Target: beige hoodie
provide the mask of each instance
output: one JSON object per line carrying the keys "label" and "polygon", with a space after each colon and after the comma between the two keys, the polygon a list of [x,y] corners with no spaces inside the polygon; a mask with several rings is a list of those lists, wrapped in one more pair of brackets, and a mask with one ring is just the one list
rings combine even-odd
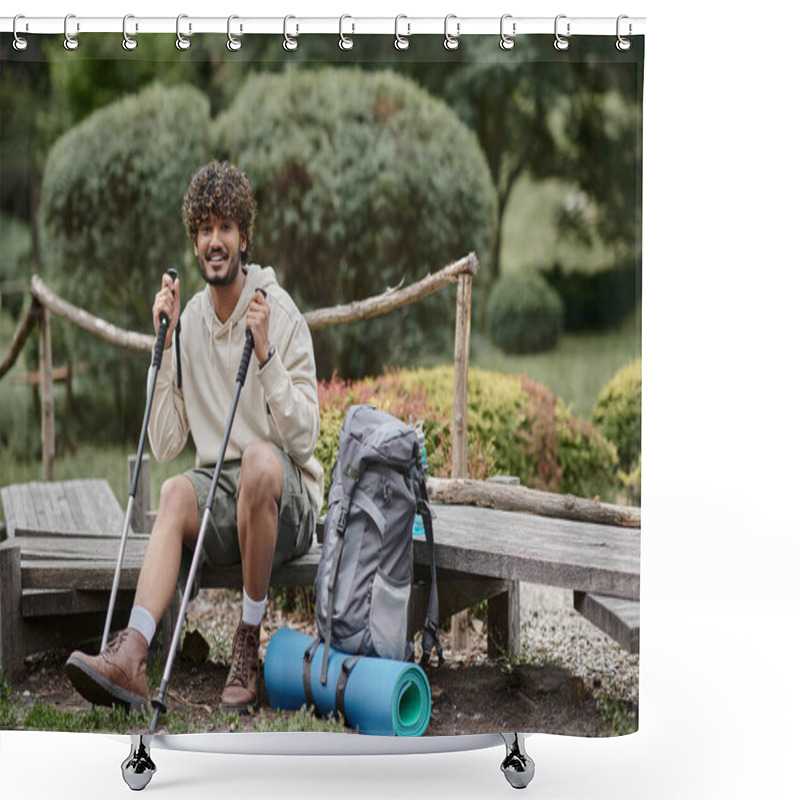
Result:
{"label": "beige hoodie", "polygon": [[274,357],[260,370],[255,356],[251,360],[239,401],[224,461],[240,459],[246,446],[254,441],[272,441],[286,451],[300,468],[313,509],[317,515],[322,507],[324,484],[323,470],[313,455],[319,432],[319,417],[313,345],[307,324],[289,295],[279,286],[272,267],[245,265],[246,282],[232,316],[224,324],[219,321],[212,304],[208,287],[194,296],[181,314],[181,346],[182,390],[178,389],[174,346],[166,351],[156,382],[148,434],[153,453],[159,461],[171,460],[182,450],[190,432],[196,448],[196,466],[212,466],[216,464],[232,400],[245,340],[245,315],[256,288],[265,289],[270,307],[270,342],[277,348]]}

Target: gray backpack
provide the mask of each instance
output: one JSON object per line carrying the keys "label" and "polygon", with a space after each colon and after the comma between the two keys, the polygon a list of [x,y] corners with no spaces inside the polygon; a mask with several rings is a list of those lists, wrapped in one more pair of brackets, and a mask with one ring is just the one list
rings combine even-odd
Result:
{"label": "gray backpack", "polygon": [[427,665],[433,646],[442,662],[438,631],[438,603],[431,517],[416,430],[394,417],[371,406],[359,405],[349,408],[340,433],[338,455],[332,474],[328,511],[324,525],[323,549],[316,577],[316,615],[319,640],[325,643],[320,683],[326,684],[330,646],[345,653],[403,660],[407,657],[407,614],[411,588],[412,539],[415,511],[423,517],[431,567],[431,594],[423,631],[421,666]]}

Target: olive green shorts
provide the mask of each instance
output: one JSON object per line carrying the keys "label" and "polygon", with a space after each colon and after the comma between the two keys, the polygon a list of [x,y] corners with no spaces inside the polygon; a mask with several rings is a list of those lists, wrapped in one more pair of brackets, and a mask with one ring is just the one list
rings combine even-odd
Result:
{"label": "olive green shorts", "polygon": [[[237,516],[238,484],[241,461],[231,461],[223,464],[203,541],[193,588],[189,597],[194,598],[200,585],[203,566],[207,563],[214,566],[229,566],[241,563],[238,535]],[[305,553],[310,548],[315,526],[315,516],[301,477],[300,470],[288,454],[273,443],[269,443],[279,458],[283,474],[283,485],[279,513],[279,527],[273,566],[278,567],[287,561]],[[199,519],[201,526],[215,468],[197,468],[183,473],[193,484],[197,497]],[[190,571],[193,551],[183,548],[179,585],[183,592]]]}

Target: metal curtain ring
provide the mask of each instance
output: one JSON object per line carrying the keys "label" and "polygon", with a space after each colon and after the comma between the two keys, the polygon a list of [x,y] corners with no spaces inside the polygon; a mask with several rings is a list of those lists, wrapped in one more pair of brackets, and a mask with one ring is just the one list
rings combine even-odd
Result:
{"label": "metal curtain ring", "polygon": [[[399,23],[401,19],[408,19],[406,15],[398,15],[395,20],[395,40],[394,45],[397,50],[407,50],[410,45],[409,39],[399,34]],[[411,35],[410,23],[407,23],[408,30],[407,32],[407,36]]]}
{"label": "metal curtain ring", "polygon": [[515,41],[513,37],[516,35],[516,23],[512,21],[512,32],[511,36],[507,35],[504,30],[506,19],[512,19],[512,14],[505,14],[501,17],[500,24],[500,40],[499,44],[500,48],[507,51],[513,49],[515,45]]}
{"label": "metal curtain ring", "polygon": [[[122,30],[123,37],[122,46],[126,51],[133,51],[138,45],[138,41],[134,38],[128,35],[127,30],[127,23],[129,19],[133,19],[135,15],[128,14],[123,17]],[[138,32],[138,22],[135,27]]]}
{"label": "metal curtain ring", "polygon": [[460,34],[460,22],[457,21],[456,26],[456,34],[453,35],[448,32],[448,24],[451,19],[457,19],[456,14],[449,14],[445,17],[444,26],[444,40],[443,45],[447,50],[452,51],[458,49],[460,43],[458,37]]}
{"label": "metal curtain ring", "polygon": [[[628,15],[620,15],[617,19],[616,30],[617,40],[615,45],[618,50],[624,52],[630,50],[632,44],[629,38],[622,37],[620,30],[620,24],[623,19],[629,19]],[[629,22],[628,27],[628,34],[630,35],[632,31],[632,26]]]}
{"label": "metal curtain ring", "polygon": [[[285,50],[290,51],[296,50],[298,46],[298,40],[289,36],[288,33],[288,24],[289,20],[296,20],[296,17],[288,14],[284,19],[283,31],[284,35],[284,39],[283,46]],[[299,34],[299,24],[296,22],[296,35]]]}
{"label": "metal curtain ring", "polygon": [[[182,19],[188,18],[188,14],[179,14],[176,20],[176,48],[182,51],[187,50],[191,45],[191,40],[185,37],[181,34],[180,25]],[[191,34],[191,22],[188,27]]]}
{"label": "metal curtain ring", "polygon": [[[339,24],[339,46],[341,50],[348,51],[354,48],[354,42],[353,38],[344,35],[343,30],[343,24],[346,19],[352,19],[351,15],[345,14],[340,17]],[[356,24],[352,23],[352,31],[354,34]]]}
{"label": "metal curtain ring", "polygon": [[[554,26],[554,33],[555,37],[554,48],[560,51],[564,51],[568,49],[570,45],[569,39],[560,35],[558,30],[559,20],[568,18],[563,14],[556,15]],[[571,36],[570,29],[571,25],[568,21],[567,26],[567,37]]]}
{"label": "metal curtain ring", "polygon": [[[233,36],[231,32],[231,25],[232,21],[240,18],[235,15],[228,16],[227,29],[228,40],[226,45],[230,52],[238,51],[242,46],[241,40]],[[242,29],[240,25],[240,33]]]}
{"label": "metal curtain ring", "polygon": [[[70,35],[68,29],[69,20],[75,18],[76,14],[69,14],[65,16],[64,27],[64,41],[63,45],[66,50],[73,51],[79,47],[79,42],[77,38]],[[79,31],[79,23],[76,26],[76,31]]]}
{"label": "metal curtain ring", "polygon": [[[24,15],[15,15],[13,22],[13,48],[18,51],[23,51],[27,49],[29,43],[26,38],[20,37],[17,31],[17,24],[19,19],[25,19]],[[26,22],[26,31],[28,26]]]}

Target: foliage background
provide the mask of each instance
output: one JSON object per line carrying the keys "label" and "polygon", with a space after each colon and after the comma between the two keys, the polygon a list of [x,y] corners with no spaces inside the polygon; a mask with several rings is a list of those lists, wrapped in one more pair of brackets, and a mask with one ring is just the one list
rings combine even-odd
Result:
{"label": "foliage background", "polygon": [[[343,53],[329,36],[304,36],[300,50],[287,56],[278,37],[252,37],[240,53],[230,54],[216,36],[196,35],[188,52],[176,52],[173,35],[143,36],[137,49],[120,57],[118,36],[88,36],[77,53],[65,53],[58,38],[34,38],[26,54],[13,53],[5,40],[0,78],[0,241],[2,350],[25,307],[24,286],[34,271],[71,301],[124,327],[148,331],[152,285],[167,266],[179,266],[185,286],[199,287],[196,266],[179,222],[180,200],[192,164],[218,154],[250,162],[249,169],[264,182],[259,245],[289,283],[295,268],[302,276],[292,288],[301,306],[314,307],[363,296],[434,269],[476,248],[483,263],[473,290],[473,364],[519,373],[549,391],[584,425],[601,387],[621,365],[640,355],[641,237],[641,54],[620,54],[603,39],[575,39],[569,51],[554,58],[551,37],[526,37],[524,45],[503,53],[493,37],[470,37],[457,52],[446,52],[437,37],[415,38],[412,53],[399,53],[385,37],[359,36],[357,50]],[[54,361],[71,366],[71,384],[57,387],[57,452],[63,455],[92,443],[126,446],[137,438],[144,401],[145,355],[124,353],[54,319]],[[318,336],[319,378],[376,376],[385,368],[428,366],[451,362],[453,292],[446,291],[410,312]],[[543,273],[563,303],[566,332],[550,338],[546,353],[515,356],[492,338],[487,311],[490,292],[499,277]],[[335,74],[357,65],[366,86],[418,85],[416,118],[393,131],[408,158],[384,157],[400,177],[359,151],[346,98],[356,92]],[[308,165],[307,148],[319,146],[296,135],[331,118],[328,145],[363,167],[362,194],[344,197],[331,190],[341,175],[334,169],[315,173],[315,191],[294,205],[286,202],[303,182],[292,179],[276,204],[270,197],[273,176],[257,137],[270,130],[269,153],[297,151]],[[36,343],[29,340],[24,359],[1,386],[0,447],[18,463],[38,456],[38,394],[20,383],[37,362]],[[404,188],[383,234],[369,216],[370,188],[383,180]],[[303,222],[320,233],[316,241],[288,244],[273,228],[279,215],[310,214]],[[99,162],[95,176],[72,175],[78,194],[63,192],[72,152]],[[98,226],[78,212],[102,202],[109,185],[117,192],[104,212],[114,225]],[[158,118],[180,120],[181,141],[159,139]],[[71,225],[81,245],[51,247]],[[406,202],[409,186],[421,186],[420,202]],[[60,159],[61,167],[45,180],[47,160]],[[135,209],[139,227],[128,228],[125,210]],[[347,272],[357,252],[374,254]],[[441,153],[442,169],[431,169],[429,154]],[[144,158],[127,160],[139,141]]]}

